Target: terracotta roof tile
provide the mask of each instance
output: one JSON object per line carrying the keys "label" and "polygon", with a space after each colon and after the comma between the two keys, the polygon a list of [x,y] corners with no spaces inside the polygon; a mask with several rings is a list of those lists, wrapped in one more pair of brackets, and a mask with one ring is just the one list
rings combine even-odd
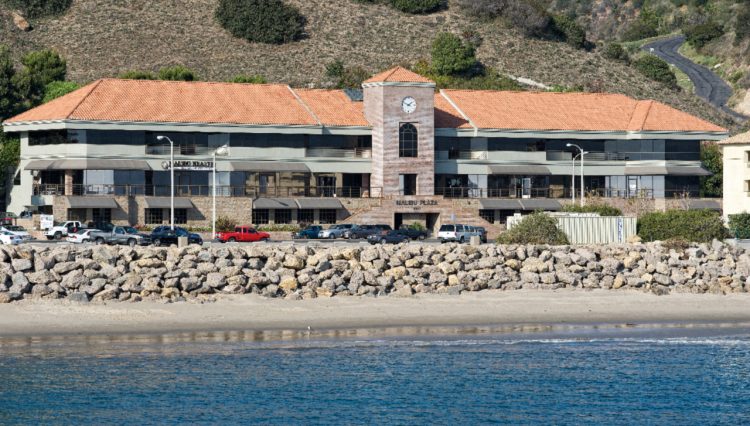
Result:
{"label": "terracotta roof tile", "polygon": [[88,94],[76,105],[75,100],[82,96],[77,95],[71,99],[62,98],[56,105],[39,107],[13,118],[8,122],[18,122],[64,118],[75,120],[102,121],[228,124],[269,125],[318,125],[318,123],[296,98],[286,85],[260,85],[224,83],[105,79],[92,84]]}
{"label": "terracotta roof tile", "polygon": [[745,132],[723,140],[718,142],[719,145],[723,145],[744,144],[750,144],[750,132]]}
{"label": "terracotta roof tile", "polygon": [[364,84],[373,83],[394,82],[417,83],[434,83],[433,81],[409,70],[399,66],[396,67],[375,75],[369,79],[363,82]]}
{"label": "terracotta roof tile", "polygon": [[585,131],[678,131],[703,132],[723,132],[727,130],[708,122],[655,101],[639,101],[620,94],[531,92],[450,90],[443,91],[472,121],[477,127],[487,129],[542,130]]}
{"label": "terracotta roof tile", "polygon": [[294,89],[295,92],[305,104],[320,121],[325,126],[371,126],[365,118],[363,110],[363,102],[354,102],[341,90],[303,89]]}
{"label": "terracotta roof tile", "polygon": [[445,97],[440,94],[435,94],[434,100],[435,110],[435,128],[473,128],[470,124],[450,103]]}
{"label": "terracotta roof tile", "polygon": [[101,81],[97,81],[56,99],[8,119],[6,122],[52,121],[68,119],[72,113],[89,95],[98,85]]}

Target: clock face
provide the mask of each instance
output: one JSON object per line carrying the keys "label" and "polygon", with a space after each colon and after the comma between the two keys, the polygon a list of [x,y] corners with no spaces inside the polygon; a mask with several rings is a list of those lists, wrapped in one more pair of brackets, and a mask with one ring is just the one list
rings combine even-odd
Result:
{"label": "clock face", "polygon": [[417,103],[415,99],[411,97],[407,97],[403,99],[402,104],[402,109],[405,113],[410,114],[416,111],[417,107]]}

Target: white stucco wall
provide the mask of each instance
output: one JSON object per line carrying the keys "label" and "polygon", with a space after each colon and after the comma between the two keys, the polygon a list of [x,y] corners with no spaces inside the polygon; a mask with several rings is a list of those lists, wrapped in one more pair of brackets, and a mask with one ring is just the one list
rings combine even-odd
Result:
{"label": "white stucco wall", "polygon": [[750,144],[744,144],[742,145],[725,145],[722,147],[723,151],[723,211],[725,220],[728,219],[728,215],[745,212],[750,212],[750,193],[746,192],[746,181],[750,181],[750,163],[748,163],[748,152],[750,152]]}

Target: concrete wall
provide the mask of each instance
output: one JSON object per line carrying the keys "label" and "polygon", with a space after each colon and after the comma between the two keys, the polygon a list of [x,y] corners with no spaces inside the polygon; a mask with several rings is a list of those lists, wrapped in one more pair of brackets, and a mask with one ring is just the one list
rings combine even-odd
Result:
{"label": "concrete wall", "polygon": [[728,215],[746,212],[750,212],[750,194],[746,182],[750,180],[750,163],[748,163],[748,156],[750,152],[750,144],[744,145],[723,145],[723,175],[724,217],[728,220]]}

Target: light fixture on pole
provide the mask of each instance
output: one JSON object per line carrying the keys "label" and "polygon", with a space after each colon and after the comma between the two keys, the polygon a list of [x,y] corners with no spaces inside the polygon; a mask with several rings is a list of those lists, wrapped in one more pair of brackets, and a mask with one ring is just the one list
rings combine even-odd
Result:
{"label": "light fixture on pole", "polygon": [[228,147],[229,146],[225,145],[218,148],[213,152],[212,157],[213,157],[212,168],[213,175],[212,194],[213,199],[212,202],[212,239],[216,238],[216,176],[216,156],[227,156],[229,152],[228,151]]}
{"label": "light fixture on pole", "polygon": [[167,140],[170,144],[170,227],[173,232],[175,228],[174,223],[174,144],[172,140],[166,136],[161,135],[157,136],[157,141],[162,141]]}
{"label": "light fixture on pole", "polygon": [[569,143],[565,145],[568,147],[573,147],[577,148],[580,152],[581,160],[581,178],[580,182],[581,186],[580,193],[580,205],[583,206],[585,198],[584,175],[584,157],[586,153],[579,145]]}

